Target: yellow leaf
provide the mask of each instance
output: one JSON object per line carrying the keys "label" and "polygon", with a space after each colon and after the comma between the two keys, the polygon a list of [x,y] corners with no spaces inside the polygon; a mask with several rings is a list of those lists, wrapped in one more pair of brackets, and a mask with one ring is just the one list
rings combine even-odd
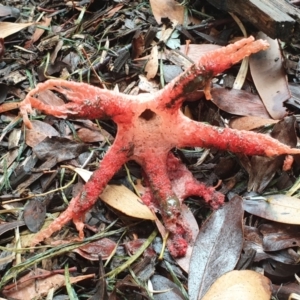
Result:
{"label": "yellow leaf", "polygon": [[253,300],[259,299],[262,300],[269,300],[271,297],[271,285],[270,280],[266,277],[254,271],[248,270],[244,270],[240,271],[232,271],[225,274],[216,280],[202,299],[203,300],[230,300],[234,299]]}
{"label": "yellow leaf", "polygon": [[17,32],[34,24],[36,23],[18,23],[4,22],[0,22],[0,38],[4,38]]}
{"label": "yellow leaf", "polygon": [[[143,219],[151,220],[155,220],[156,218],[149,208],[145,205],[139,197],[126,187],[122,185],[107,185],[103,192],[99,197],[106,203],[112,207],[128,216]],[[87,170],[79,168],[71,168],[76,172],[82,177],[84,181],[88,181],[93,172]]]}
{"label": "yellow leaf", "polygon": [[123,185],[107,185],[100,197],[103,201],[119,211],[129,216],[142,219],[155,220],[156,218],[154,214],[150,210],[139,198],[139,197]]}

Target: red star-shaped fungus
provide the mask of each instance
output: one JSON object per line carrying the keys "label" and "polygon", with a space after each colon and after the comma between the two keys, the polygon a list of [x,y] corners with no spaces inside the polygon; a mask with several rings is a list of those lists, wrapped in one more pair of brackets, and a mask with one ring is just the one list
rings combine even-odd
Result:
{"label": "red star-shaped fungus", "polygon": [[[204,89],[206,96],[210,97],[209,88],[211,79],[245,57],[268,47],[266,42],[249,37],[226,47],[208,53],[201,57],[198,62],[176,78],[163,89],[154,94],[141,94],[134,96],[102,89],[83,83],[78,83],[61,80],[49,80],[44,83],[38,84],[36,88],[31,91],[20,105],[20,110],[26,125],[30,127],[30,122],[27,116],[31,111],[32,107],[51,115],[64,118],[112,119],[118,126],[118,131],[114,143],[104,157],[99,168],[95,172],[79,194],[71,200],[69,207],[46,229],[41,231],[36,237],[32,244],[38,243],[60,229],[65,224],[72,219],[78,229],[80,238],[84,238],[83,229],[83,222],[85,213],[97,201],[98,197],[114,174],[129,160],[134,160],[142,166],[150,186],[151,194],[147,194],[144,198],[146,203],[153,199],[159,207],[165,225],[170,234],[169,249],[174,256],[181,256],[185,254],[189,236],[188,226],[181,220],[180,202],[190,195],[199,195],[214,208],[223,203],[224,195],[205,185],[195,180],[190,172],[170,151],[173,147],[196,147],[215,148],[252,155],[264,155],[269,156],[300,153],[300,150],[292,149],[265,135],[254,133],[210,126],[187,118],[180,110],[183,101],[188,99],[198,89]],[[44,104],[36,98],[38,93],[48,89],[59,92],[64,95],[69,102],[62,106],[55,107]]]}

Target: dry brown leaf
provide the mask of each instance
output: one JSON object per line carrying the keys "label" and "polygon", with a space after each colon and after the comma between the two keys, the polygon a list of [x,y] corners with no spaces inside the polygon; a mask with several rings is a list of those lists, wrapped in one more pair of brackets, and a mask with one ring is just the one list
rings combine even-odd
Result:
{"label": "dry brown leaf", "polygon": [[[40,299],[40,297],[45,297],[50,289],[53,288],[57,289],[65,285],[66,281],[65,276],[61,274],[57,274],[51,275],[52,272],[41,269],[36,269],[30,272],[19,280],[25,281],[20,283],[15,287],[11,289],[7,291],[7,290],[3,289],[2,292],[5,296],[13,298],[17,300],[30,299]],[[94,278],[94,274],[89,274],[87,275],[74,277],[70,277],[71,284],[90,278]]]}
{"label": "dry brown leaf", "polygon": [[150,0],[150,3],[151,7],[154,17],[158,24],[161,24],[161,18],[168,18],[172,21],[175,21],[174,20],[178,22],[178,24],[183,24],[184,22],[184,6],[180,5],[177,1],[173,0],[163,0],[165,1],[157,0]]}
{"label": "dry brown leaf", "polygon": [[286,114],[286,110],[283,105],[284,101],[288,100],[291,96],[287,82],[286,75],[282,62],[282,56],[278,40],[273,40],[263,33],[261,31],[256,38],[267,40],[270,45],[269,49],[250,56],[250,68],[253,80],[257,90],[265,106],[272,118],[277,119],[282,119]]}
{"label": "dry brown leaf", "polygon": [[[45,29],[40,28],[36,28],[36,29],[32,37],[30,42],[33,43],[37,41],[38,41],[45,31]],[[51,23],[52,18],[44,17],[42,21],[40,23],[41,26],[48,27]]]}
{"label": "dry brown leaf", "polygon": [[274,124],[278,122],[278,120],[268,119],[263,118],[254,116],[244,116],[246,117],[241,117],[235,118],[230,120],[229,125],[231,128],[241,130],[251,130],[256,129],[260,127],[265,126],[272,124]]}
{"label": "dry brown leaf", "polygon": [[249,200],[244,200],[243,203],[244,210],[250,213],[261,217],[270,220],[283,223],[289,224],[300,225],[300,217],[299,219],[300,212],[300,199],[280,194],[275,195],[270,195],[258,198],[258,199],[253,198]]}
{"label": "dry brown leaf", "polygon": [[112,254],[116,250],[117,244],[117,243],[112,240],[108,238],[104,238],[91,242],[87,244],[73,250],[73,251],[86,259],[90,261],[99,261],[100,254],[102,260],[107,260]]}
{"label": "dry brown leaf", "polygon": [[142,54],[145,48],[145,41],[144,34],[140,31],[142,30],[138,30],[135,34],[132,40],[132,55],[133,59],[139,58]]}
{"label": "dry brown leaf", "polygon": [[230,300],[234,299],[253,300],[270,300],[272,292],[270,280],[266,277],[254,271],[248,270],[243,270],[239,271],[235,270],[228,273],[222,276],[213,284],[209,290],[201,300]]}
{"label": "dry brown leaf", "polygon": [[18,32],[25,28],[26,28],[36,23],[18,23],[4,22],[0,22],[0,38],[4,38],[8,36]]}
{"label": "dry brown leaf", "polygon": [[51,125],[45,122],[37,120],[34,120],[30,123],[32,123],[32,128],[30,129],[26,129],[26,132],[25,141],[28,146],[33,147],[40,143],[41,142],[47,137],[58,136],[60,135]]}
{"label": "dry brown leaf", "polygon": [[39,93],[39,99],[45,104],[53,106],[58,106],[63,105],[65,104],[63,100],[50,90],[46,90]]}
{"label": "dry brown leaf", "polygon": [[239,90],[222,88],[213,88],[211,91],[212,98],[212,102],[218,106],[221,109],[232,114],[246,116],[255,116],[264,118],[268,118],[270,117],[264,105],[261,100],[258,96],[243,90]]}
{"label": "dry brown leaf", "polygon": [[156,44],[152,49],[151,52],[149,59],[145,67],[146,77],[148,80],[153,78],[156,76],[158,69],[158,48]]}
{"label": "dry brown leaf", "polygon": [[118,4],[111,9],[105,14],[105,18],[107,18],[108,19],[113,17],[115,13],[116,13],[123,8],[124,4],[120,3]]}
{"label": "dry brown leaf", "polygon": [[81,128],[76,132],[78,137],[82,142],[87,143],[100,142],[106,140],[106,138],[100,131],[88,129],[89,128]]}

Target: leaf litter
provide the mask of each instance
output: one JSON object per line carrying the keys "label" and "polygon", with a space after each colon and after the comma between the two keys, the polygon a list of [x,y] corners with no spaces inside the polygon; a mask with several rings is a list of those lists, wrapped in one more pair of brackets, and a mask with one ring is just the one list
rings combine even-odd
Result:
{"label": "leaf litter", "polygon": [[[101,85],[116,86],[122,91],[141,74],[148,75],[143,70],[146,60],[142,58],[154,53],[154,63],[150,70],[150,76],[156,84],[161,82],[163,66],[171,66],[171,61],[166,59],[163,52],[156,52],[164,43],[172,49],[173,39],[179,39],[182,59],[192,51],[198,52],[207,45],[203,40],[219,41],[222,46],[229,38],[219,37],[216,27],[217,18],[223,18],[224,24],[234,24],[209,6],[203,5],[200,10],[216,16],[216,20],[201,14],[199,8],[185,6],[173,1],[165,2],[166,9],[156,1],[150,1],[150,7],[142,2],[139,9],[133,9],[132,3],[102,6],[98,3],[88,3],[86,12],[79,3],[54,4],[51,8],[42,6],[35,10],[34,22],[28,14],[22,14],[22,20],[17,22],[0,22],[0,67],[2,102],[17,102],[19,97],[14,96],[10,87],[20,87],[24,96],[36,82],[50,77],[69,78],[97,84],[100,79],[93,75],[94,70],[101,76]],[[16,125],[15,121],[17,104],[13,104],[5,114],[1,114],[2,145],[1,170],[1,194],[3,209],[2,215],[10,222],[17,219],[7,208],[10,201],[33,196],[43,192],[42,183],[47,177],[47,190],[53,193],[51,212],[72,192],[68,186],[64,192],[57,188],[72,185],[72,173],[68,169],[63,173],[59,163],[71,162],[75,167],[83,166],[92,172],[108,147],[107,139],[115,135],[115,125],[111,123],[96,123],[97,127],[91,129],[90,125],[54,120],[48,117],[33,121],[37,124],[30,136],[20,131],[11,131]],[[290,98],[277,41],[273,41],[272,56],[250,67],[254,86],[248,74],[245,82],[252,84],[251,90],[216,90],[212,103],[197,99],[187,103],[193,119],[225,125],[238,116],[253,116],[257,128],[273,123],[265,119],[270,116],[279,121],[288,113],[293,115],[299,109],[296,102],[289,103],[289,112],[282,102]],[[266,258],[250,261],[248,269],[258,267],[265,269],[265,275],[273,281],[273,287],[288,280],[295,281],[294,274],[299,272],[297,254],[298,236],[289,231],[289,241],[286,237],[287,223],[293,225],[298,224],[297,187],[293,197],[285,195],[282,191],[283,174],[279,167],[274,167],[270,172],[273,182],[266,184],[266,174],[261,175],[262,179],[255,178],[257,185],[266,185],[260,192],[272,190],[273,196],[263,195],[261,199],[246,195],[243,208],[249,213],[258,216],[252,230],[259,230],[261,244],[256,244],[256,249]],[[151,266],[151,271],[142,284],[135,276],[125,279],[117,276],[116,287],[131,296],[138,292],[147,297],[147,290],[142,286],[149,280],[161,283],[156,288],[164,298],[173,282],[187,283],[187,279],[199,283],[202,279],[198,275],[194,275],[185,262],[184,272],[177,268],[174,260],[170,256],[166,258],[174,272],[171,282],[164,276],[168,269],[162,260],[150,265],[149,260],[144,259],[145,266]],[[126,235],[117,234],[110,239],[114,247],[120,238],[125,242],[141,237],[147,238],[154,228],[150,222],[136,223],[136,219],[126,220],[122,216],[116,224],[117,228],[129,225]],[[115,211],[100,203],[98,208],[91,212],[89,232],[99,232],[115,219]],[[208,164],[220,165],[222,155],[231,155],[212,151],[205,161],[193,170],[198,179],[207,183],[216,182],[217,177],[209,174]],[[143,178],[140,169],[134,164],[129,166],[129,174],[124,168],[113,178],[118,187],[123,183],[132,194],[135,190],[131,182]],[[203,235],[209,220],[204,223],[209,211],[192,198],[188,202],[197,222],[201,224],[199,236]],[[175,25],[170,32],[176,31],[176,36],[171,35],[165,40],[157,39],[156,34],[151,34],[153,28],[158,32],[162,31],[158,24],[172,24],[162,20],[161,16],[183,26]],[[88,261],[91,275],[98,274],[95,270],[102,264],[92,264],[91,257],[68,256],[69,266],[83,267]],[[249,272],[236,278],[218,284],[218,275],[213,276],[211,283],[216,282],[218,293],[222,293],[221,286],[230,291],[233,281],[239,282],[246,290],[248,284],[242,280],[252,277]],[[115,250],[117,257],[111,256],[104,272],[109,272],[127,259],[127,253],[120,244]],[[265,219],[280,222],[280,229],[274,225],[277,243],[271,241],[272,248],[266,244],[267,235]],[[193,149],[188,155],[179,148],[177,154],[183,157],[187,165],[192,166],[203,153],[201,149]],[[79,162],[79,156],[89,149],[80,145],[80,140],[89,143],[89,147],[100,152],[91,159]],[[0,16],[16,18],[16,10],[24,12],[24,7],[0,7]],[[283,173],[292,185],[299,174],[299,165],[296,158],[292,169]],[[131,40],[139,29],[139,45],[133,46],[138,49],[132,60],[126,47],[132,47]],[[7,280],[11,267],[9,263],[3,265],[2,271],[5,276],[1,283],[4,290],[12,281]],[[220,246],[214,249],[216,255],[223,257],[227,251],[238,260],[238,256],[228,244],[226,251]],[[263,71],[278,76],[269,83],[261,70],[262,62],[269,62]],[[290,66],[289,77],[299,90],[294,64]],[[297,133],[283,122],[281,131],[294,138]],[[242,226],[238,230],[227,226],[231,222],[218,220],[233,235],[240,233]],[[262,287],[262,281],[268,282],[265,277],[253,278],[252,286]],[[250,292],[257,298],[257,294],[270,297],[270,290],[263,289]],[[61,148],[57,148],[57,133],[76,142],[72,144],[65,139],[59,141]],[[63,264],[67,255],[55,254],[59,264]],[[252,166],[246,170],[254,174],[265,173]],[[200,44],[186,45],[187,35]],[[22,296],[31,289],[18,285]],[[212,226],[206,234],[212,237],[217,228]],[[68,26],[57,23],[59,13]],[[87,286],[94,287],[97,281],[89,278]],[[140,88],[136,85],[129,89],[127,93],[134,93]],[[287,46],[285,50],[297,57],[297,52]],[[218,268],[206,261],[202,262],[214,271]],[[45,296],[53,283],[45,282]],[[221,74],[215,81],[222,86],[224,78]],[[13,209],[22,208],[24,202],[19,201],[15,207],[12,202]],[[13,232],[8,231],[6,234],[14,245]],[[110,299],[120,299],[115,288]],[[52,93],[48,98],[53,106],[56,95]],[[106,50],[101,47],[105,39],[110,40]],[[235,76],[238,71],[234,68],[226,73]],[[241,289],[239,296],[245,300],[246,291]],[[189,23],[196,16],[201,20],[196,24]],[[25,206],[25,212],[30,220],[30,207]],[[108,242],[103,249],[112,251],[112,246]],[[187,20],[187,7],[194,17]],[[246,248],[242,237],[237,246]],[[194,253],[190,268],[199,257]],[[46,14],[44,25],[41,20],[41,11]],[[238,189],[233,186],[228,192],[235,194]],[[184,299],[184,293],[177,292],[178,299]],[[299,288],[293,286],[293,293],[300,293]],[[198,59],[200,55],[194,57],[191,52],[190,60]],[[37,21],[40,28],[31,29]],[[242,230],[249,242],[248,231]],[[157,243],[162,246],[162,240],[157,236]],[[94,260],[99,251],[94,247]],[[65,276],[61,274],[60,281],[65,282]],[[68,20],[65,13],[75,17]],[[60,170],[52,176],[49,171]],[[176,69],[185,67],[175,63]],[[111,281],[103,281],[110,288]],[[66,289],[60,289],[58,293],[66,293]],[[254,93],[255,87],[262,99]],[[282,95],[279,101],[275,100],[278,94]],[[221,183],[220,190],[225,189],[225,184]],[[19,280],[24,276],[18,270]],[[247,174],[242,168],[243,175],[245,180]],[[226,294],[221,294],[221,299],[226,299]],[[79,286],[75,286],[76,291],[80,294]],[[52,38],[52,30],[58,37]],[[105,52],[101,62],[98,58]],[[67,241],[68,235],[66,227],[65,237]],[[62,240],[64,236],[57,236],[58,240]],[[124,59],[117,60],[124,53]],[[232,262],[231,271],[236,267]],[[248,214],[245,222],[250,222]],[[246,193],[244,188],[239,194]],[[82,48],[89,52],[87,56]],[[224,177],[224,182],[231,179]],[[195,295],[200,290],[194,289]],[[149,79],[147,83],[153,86]],[[26,258],[26,252],[21,255]],[[16,298],[21,296],[9,295]]]}

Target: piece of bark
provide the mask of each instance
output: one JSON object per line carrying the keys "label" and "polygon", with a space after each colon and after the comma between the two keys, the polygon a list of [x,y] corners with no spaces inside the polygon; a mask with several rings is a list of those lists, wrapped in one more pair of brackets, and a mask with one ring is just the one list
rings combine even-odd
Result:
{"label": "piece of bark", "polygon": [[235,13],[248,21],[272,38],[278,38],[284,41],[288,41],[293,39],[300,41],[300,33],[299,29],[300,25],[300,10],[289,4],[284,0],[246,0],[237,2],[233,0],[208,0],[209,3],[222,10]]}

